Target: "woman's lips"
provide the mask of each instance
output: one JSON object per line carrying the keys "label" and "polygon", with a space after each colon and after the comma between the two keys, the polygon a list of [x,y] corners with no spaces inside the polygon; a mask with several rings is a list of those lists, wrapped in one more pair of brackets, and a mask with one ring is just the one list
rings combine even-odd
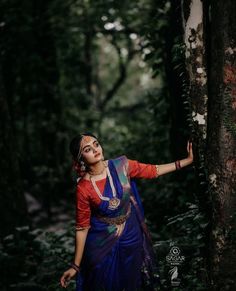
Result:
{"label": "woman's lips", "polygon": [[100,155],[100,153],[98,153],[93,156],[96,157]]}

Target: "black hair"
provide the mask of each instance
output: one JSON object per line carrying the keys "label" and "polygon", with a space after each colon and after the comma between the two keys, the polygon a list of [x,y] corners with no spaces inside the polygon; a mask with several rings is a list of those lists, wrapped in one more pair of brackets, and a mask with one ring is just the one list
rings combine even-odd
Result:
{"label": "black hair", "polygon": [[93,134],[89,132],[85,132],[87,133],[83,133],[76,136],[71,140],[69,147],[70,152],[72,155],[74,160],[78,160],[77,159],[80,149],[81,143],[83,136],[90,136],[95,138],[96,139],[98,138]]}

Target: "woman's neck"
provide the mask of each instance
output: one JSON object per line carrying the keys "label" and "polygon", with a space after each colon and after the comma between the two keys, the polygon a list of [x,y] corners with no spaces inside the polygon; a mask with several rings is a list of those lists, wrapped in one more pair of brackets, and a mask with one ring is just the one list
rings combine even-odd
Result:
{"label": "woman's neck", "polygon": [[102,174],[104,169],[105,169],[105,165],[103,161],[98,161],[98,162],[89,166],[89,174],[93,175],[97,175]]}

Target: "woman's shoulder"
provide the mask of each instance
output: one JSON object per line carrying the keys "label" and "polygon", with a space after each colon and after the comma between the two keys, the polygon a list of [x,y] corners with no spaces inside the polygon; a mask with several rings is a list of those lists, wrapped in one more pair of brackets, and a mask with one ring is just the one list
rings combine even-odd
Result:
{"label": "woman's shoulder", "polygon": [[126,155],[122,155],[120,156],[115,158],[111,160],[113,164],[117,167],[125,167],[127,170],[128,164],[129,166],[129,161]]}
{"label": "woman's shoulder", "polygon": [[83,195],[87,195],[85,196],[89,195],[89,181],[83,178],[81,178],[77,183],[76,187],[76,191],[77,193],[81,193]]}

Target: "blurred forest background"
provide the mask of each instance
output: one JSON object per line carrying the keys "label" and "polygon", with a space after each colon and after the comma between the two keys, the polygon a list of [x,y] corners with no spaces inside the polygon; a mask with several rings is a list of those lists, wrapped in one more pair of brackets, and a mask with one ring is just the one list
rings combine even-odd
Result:
{"label": "blurred forest background", "polygon": [[[129,158],[146,163],[163,164],[187,157],[187,140],[192,137],[195,162],[190,166],[154,180],[138,180],[139,191],[143,201],[148,225],[152,234],[160,268],[163,290],[235,290],[234,274],[235,266],[228,266],[225,261],[220,266],[222,248],[235,238],[235,232],[230,231],[236,223],[234,201],[229,199],[235,192],[235,157],[235,111],[229,97],[235,98],[235,71],[235,2],[227,0],[220,4],[195,0],[189,1],[138,0],[134,1],[100,0],[56,0],[38,1],[1,0],[0,5],[1,16],[0,23],[1,38],[0,43],[1,177],[0,219],[1,231],[0,258],[1,290],[60,290],[59,279],[73,257],[74,247],[75,199],[76,178],[68,148],[70,140],[79,133],[89,131],[98,136],[105,150],[105,158],[114,158],[124,154]],[[169,272],[172,268],[166,258],[172,246],[178,247],[185,259],[179,267],[180,286],[173,286]],[[198,13],[201,21],[195,31],[187,20]],[[233,242],[229,244],[225,260],[232,257]],[[225,159],[230,156],[228,166],[224,169]],[[225,274],[220,282],[217,271]],[[74,291],[74,281],[67,288]],[[226,179],[217,180],[220,173]]]}

